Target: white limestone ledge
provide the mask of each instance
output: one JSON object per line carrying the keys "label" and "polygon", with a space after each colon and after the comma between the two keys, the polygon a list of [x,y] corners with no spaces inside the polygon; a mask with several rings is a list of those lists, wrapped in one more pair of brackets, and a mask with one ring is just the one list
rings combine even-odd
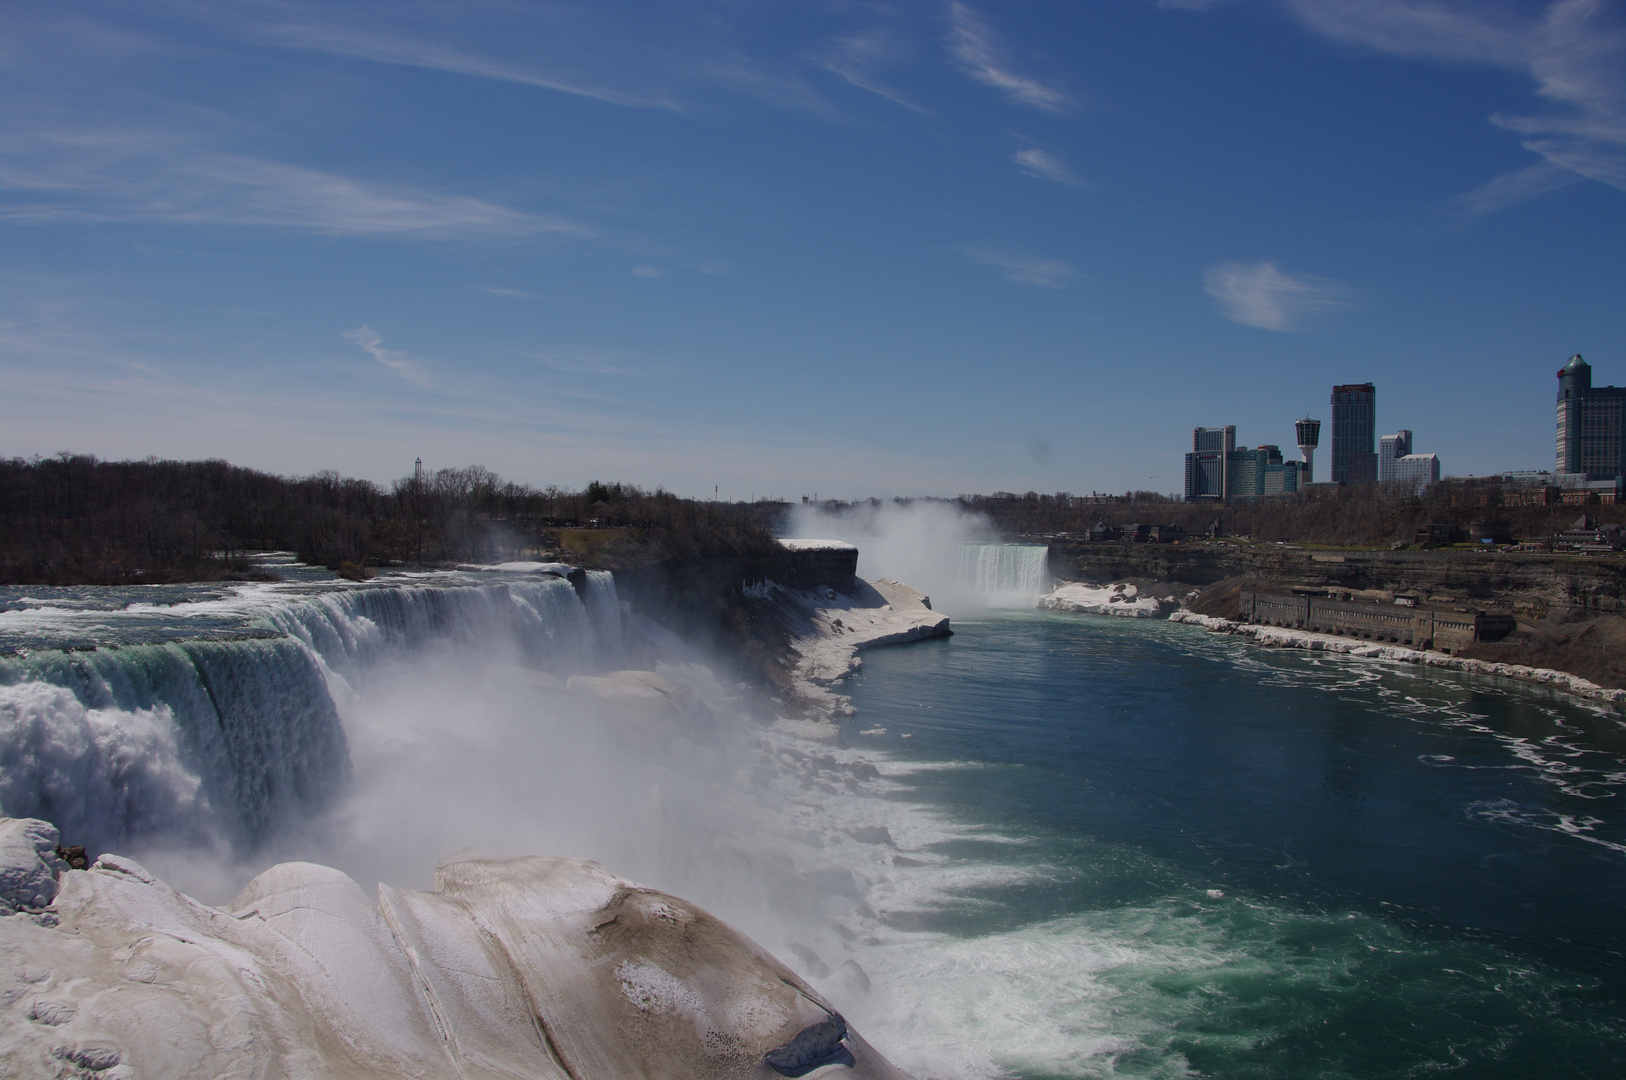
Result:
{"label": "white limestone ledge", "polygon": [[1238,622],[1182,610],[1170,615],[1170,621],[1199,626],[1211,631],[1251,638],[1260,645],[1318,651],[1422,665],[1428,667],[1503,677],[1553,687],[1587,699],[1618,704],[1626,702],[1626,689],[1605,688],[1579,676],[1557,670],[1478,660],[1390,644],[1378,644],[1356,639],[1301,630]]}
{"label": "white limestone ledge", "polygon": [[[562,857],[453,857],[437,865],[433,893],[380,886],[376,905],[346,874],[309,863],[278,864],[259,876],[229,905],[215,909],[176,892],[129,859],[103,854],[88,871],[57,870],[48,904],[0,917],[0,1058],[5,1076],[188,1080],[265,1077],[359,1080],[621,1080],[760,1079],[806,1075],[905,1080],[818,992],[751,940],[685,900],[636,885],[589,861]],[[34,873],[40,860],[31,845],[16,845],[20,872]],[[26,822],[30,835],[55,831],[45,822]]]}

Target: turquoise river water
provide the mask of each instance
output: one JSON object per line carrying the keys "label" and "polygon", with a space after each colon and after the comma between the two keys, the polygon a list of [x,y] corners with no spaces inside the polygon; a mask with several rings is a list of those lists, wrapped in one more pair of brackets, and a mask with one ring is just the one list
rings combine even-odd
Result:
{"label": "turquoise river water", "polygon": [[926,847],[958,866],[964,885],[947,884],[928,905],[888,916],[918,947],[894,964],[900,981],[918,988],[911,1015],[890,1018],[901,1039],[927,1044],[940,1024],[982,1033],[980,1070],[1014,1076],[1412,1077],[1620,1077],[1626,1070],[1626,734],[1621,715],[1529,686],[1361,660],[1268,650],[1172,623],[1035,612],[1009,612],[957,622],[954,638],[869,653],[855,694],[866,746],[884,750],[904,784],[892,797],[952,820],[955,837]]}
{"label": "turquoise river water", "polygon": [[[1528,685],[1360,659],[1267,649],[1169,622],[1012,610],[956,618],[953,638],[871,650],[849,689],[859,712],[840,745],[807,741],[708,670],[706,659],[626,609],[605,572],[572,586],[555,567],[529,564],[343,583],[279,557],[284,584],[0,591],[0,812],[53,819],[69,841],[132,856],[206,903],[224,902],[275,860],[308,859],[340,867],[359,881],[429,889],[435,858],[458,849],[588,855],[635,879],[696,900],[746,930],[825,992],[874,1044],[921,1080],[1076,1077],[1176,1078],[1617,1077],[1626,1075],[1626,732],[1622,713]],[[683,735],[600,703],[603,673],[654,666],[682,685]],[[1043,550],[981,546],[955,571],[990,598],[1039,590]]]}

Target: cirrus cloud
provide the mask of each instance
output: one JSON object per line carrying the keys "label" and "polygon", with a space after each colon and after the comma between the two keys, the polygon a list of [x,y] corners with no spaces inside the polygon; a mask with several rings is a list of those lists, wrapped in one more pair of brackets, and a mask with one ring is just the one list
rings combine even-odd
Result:
{"label": "cirrus cloud", "polygon": [[1331,279],[1285,273],[1271,260],[1248,264],[1232,261],[1221,262],[1209,268],[1204,275],[1204,291],[1218,303],[1222,316],[1233,322],[1276,332],[1289,332],[1305,328],[1316,316],[1346,310],[1355,306],[1350,287]]}
{"label": "cirrus cloud", "polygon": [[1013,102],[1051,112],[1062,112],[1070,103],[1067,95],[1057,88],[1014,70],[992,32],[971,8],[956,1],[949,4],[951,31],[948,44],[950,53],[966,73],[974,80],[999,91]]}
{"label": "cirrus cloud", "polygon": [[1012,159],[1021,171],[1029,176],[1071,186],[1082,186],[1082,182],[1071,171],[1065,164],[1051,154],[1036,148],[1028,148],[1017,152]]}
{"label": "cirrus cloud", "polygon": [[996,268],[1008,280],[1016,283],[1056,289],[1063,288],[1074,275],[1074,270],[1066,260],[1023,257],[977,247],[962,247],[955,250],[970,261]]}
{"label": "cirrus cloud", "polygon": [[1562,172],[1626,190],[1626,25],[1621,6],[1608,0],[1551,0],[1532,18],[1505,6],[1447,0],[1282,0],[1289,11],[1314,33],[1386,54],[1433,61],[1486,66],[1523,74],[1551,108],[1524,115],[1492,114],[1489,122],[1522,138],[1522,148],[1539,156],[1548,168],[1522,168],[1495,178],[1458,199],[1458,208],[1470,215],[1489,213],[1562,187]]}
{"label": "cirrus cloud", "polygon": [[363,325],[353,330],[344,332],[342,336],[370,355],[380,364],[410,382],[422,388],[428,388],[430,384],[429,376],[423,367],[405,352],[384,347],[382,336],[368,325]]}

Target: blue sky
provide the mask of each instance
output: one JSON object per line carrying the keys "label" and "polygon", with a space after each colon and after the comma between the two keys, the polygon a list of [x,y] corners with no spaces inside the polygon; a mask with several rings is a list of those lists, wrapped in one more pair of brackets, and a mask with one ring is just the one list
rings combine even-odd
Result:
{"label": "blue sky", "polygon": [[1454,474],[1553,466],[1555,370],[1579,350],[1602,383],[1626,384],[1626,9],[1606,0],[1453,3],[1416,0],[1121,0],[1069,3],[395,3],[147,1],[141,4],[8,2],[1,9],[0,454],[215,457],[291,474],[330,468],[387,482],[412,468],[481,463],[517,480],[573,486],[611,477],[688,494],[861,496],[1006,490],[1178,490],[1192,426],[1236,423],[1241,442],[1290,444],[1296,416],[1327,417],[1333,382],[1375,381],[1381,430],[1407,429]]}

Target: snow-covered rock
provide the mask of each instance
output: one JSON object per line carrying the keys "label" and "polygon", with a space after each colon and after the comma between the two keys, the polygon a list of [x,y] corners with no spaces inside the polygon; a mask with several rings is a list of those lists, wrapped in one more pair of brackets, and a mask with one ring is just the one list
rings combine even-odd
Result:
{"label": "snow-covered rock", "polygon": [[210,908],[176,892],[129,860],[104,854],[88,871],[57,871],[61,887],[46,916],[0,920],[0,1057],[8,1076],[132,1078],[290,1077],[605,1080],[627,1078],[769,1078],[833,1066],[839,1075],[904,1080],[813,988],[749,939],[690,903],[623,880],[596,863],[571,858],[455,858],[438,865],[434,893],[380,887],[376,906],[344,873],[308,863],[281,864],[262,873],[226,908]]}
{"label": "snow-covered rock", "polygon": [[[752,599],[773,604],[791,630],[790,646],[794,654],[794,692],[806,704],[825,717],[853,715],[850,698],[829,688],[859,670],[861,650],[881,645],[903,643],[951,635],[949,617],[932,610],[929,597],[907,584],[884,578],[868,582],[859,581],[851,595],[830,589],[793,590],[769,581],[746,587],[745,594]],[[827,720],[781,720],[780,729],[802,738],[835,738],[838,729]],[[802,543],[833,543],[822,541],[798,541]]]}
{"label": "snow-covered rock", "polygon": [[1179,605],[1177,601],[1140,593],[1136,585],[1127,583],[1107,585],[1067,582],[1059,585],[1050,593],[1041,599],[1040,606],[1051,609],[1112,616],[1140,618],[1161,618]]}
{"label": "snow-covered rock", "polygon": [[49,904],[56,894],[58,875],[68,867],[57,855],[58,831],[52,823],[36,819],[2,818],[0,822],[0,915],[8,915],[20,910],[39,909]]}
{"label": "snow-covered rock", "polygon": [[788,550],[797,551],[819,550],[826,551],[858,551],[855,546],[845,541],[826,539],[789,538],[778,540],[779,544]]}
{"label": "snow-covered rock", "polygon": [[1296,629],[1238,622],[1182,610],[1170,615],[1171,621],[1199,626],[1212,632],[1225,633],[1251,638],[1260,645],[1342,654],[1508,678],[1550,686],[1590,699],[1615,703],[1626,703],[1626,690],[1605,688],[1579,676],[1557,670],[1479,660],[1391,644],[1384,644]]}

